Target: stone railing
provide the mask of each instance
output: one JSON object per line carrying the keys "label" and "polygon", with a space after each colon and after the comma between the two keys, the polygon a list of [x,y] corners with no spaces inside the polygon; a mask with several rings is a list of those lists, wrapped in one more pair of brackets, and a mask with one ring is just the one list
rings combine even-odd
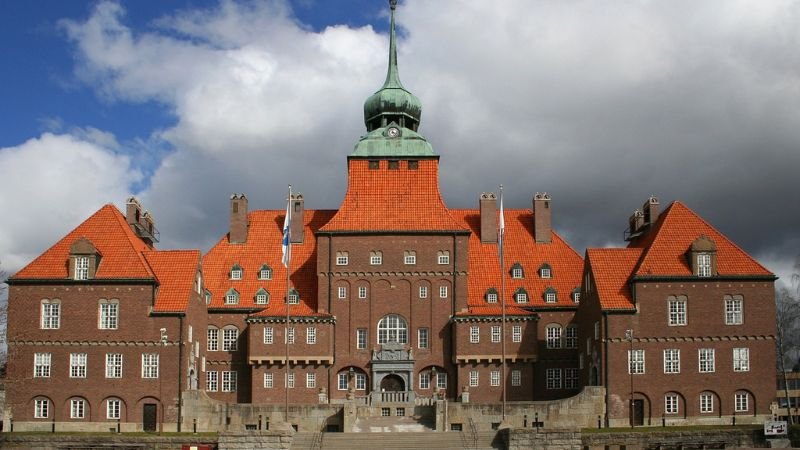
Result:
{"label": "stone railing", "polygon": [[415,401],[415,393],[412,391],[386,391],[382,392],[374,392],[370,393],[370,404],[374,405],[390,403],[411,403]]}

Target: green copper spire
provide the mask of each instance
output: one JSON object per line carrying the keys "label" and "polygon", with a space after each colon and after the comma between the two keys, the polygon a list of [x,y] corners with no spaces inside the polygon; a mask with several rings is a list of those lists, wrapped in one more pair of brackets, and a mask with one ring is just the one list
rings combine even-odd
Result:
{"label": "green copper spire", "polygon": [[391,19],[390,32],[389,62],[386,79],[382,89],[389,88],[397,88],[404,89],[399,78],[399,73],[397,63],[396,38],[394,12],[396,8],[397,0],[390,0]]}

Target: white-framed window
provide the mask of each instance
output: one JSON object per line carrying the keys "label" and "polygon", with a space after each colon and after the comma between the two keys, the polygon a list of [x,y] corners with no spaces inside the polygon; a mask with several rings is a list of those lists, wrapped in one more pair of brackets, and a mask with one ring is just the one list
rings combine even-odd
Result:
{"label": "white-framed window", "polygon": [[371,251],[370,254],[370,264],[373,265],[381,265],[382,263],[382,252],[380,251]]}
{"label": "white-framed window", "polygon": [[219,351],[219,329],[210,325],[207,330],[207,351]]}
{"label": "white-framed window", "polygon": [[427,349],[429,346],[429,328],[418,328],[418,348],[423,349]]}
{"label": "white-framed window", "polygon": [[409,250],[404,252],[404,264],[409,265],[415,265],[416,263],[416,252],[414,251]]}
{"label": "white-framed window", "polygon": [[338,375],[338,381],[337,386],[338,390],[347,390],[348,388],[348,373],[346,372],[340,372]]}
{"label": "white-framed window", "polygon": [[749,357],[749,348],[733,348],[733,366],[734,372],[746,372],[750,370]]}
{"label": "white-framed window", "polygon": [[346,291],[347,291],[346,287],[342,286],[339,286],[338,289],[338,298],[341,299],[346,299],[347,295]]}
{"label": "white-framed window", "polygon": [[288,304],[292,305],[293,304],[299,304],[299,292],[293,289],[291,290],[290,290],[287,296],[287,300]]}
{"label": "white-framed window", "polygon": [[665,394],[665,414],[678,414],[679,410],[679,400],[678,395],[674,394]]}
{"label": "white-framed window", "polygon": [[233,280],[241,280],[243,277],[243,271],[241,267],[237,265],[236,265],[231,269],[230,274],[230,279]]}
{"label": "white-framed window", "polygon": [[74,258],[74,265],[75,263],[74,272],[74,280],[88,280],[89,276],[89,256],[81,256]]}
{"label": "white-framed window", "polygon": [[581,293],[581,292],[577,290],[572,293],[572,299],[574,303],[580,303]]}
{"label": "white-framed window", "polygon": [[501,330],[500,326],[491,326],[490,332],[491,340],[492,343],[499,343],[501,340]]}
{"label": "white-framed window", "polygon": [[70,378],[86,378],[87,370],[87,353],[70,353]]}
{"label": "white-framed window", "polygon": [[522,340],[522,326],[520,325],[513,325],[512,328],[512,342],[517,343],[521,342]]}
{"label": "white-framed window", "polygon": [[49,418],[49,399],[36,399],[35,402],[34,418]]}
{"label": "white-framed window", "polygon": [[511,373],[511,384],[516,387],[521,386],[521,371],[519,370],[512,370]]}
{"label": "white-framed window", "polygon": [[560,325],[556,324],[551,324],[546,327],[546,347],[549,349],[560,349],[562,346],[562,329]]}
{"label": "white-framed window", "polygon": [[217,392],[219,387],[218,382],[218,371],[207,371],[206,374],[206,391],[211,392]]}
{"label": "white-framed window", "polygon": [[272,273],[272,269],[266,265],[261,267],[259,271],[259,279],[262,280],[271,280],[273,275]]}
{"label": "white-framed window", "polygon": [[60,302],[57,300],[43,300],[41,304],[41,321],[40,323],[41,329],[58,329],[60,326]]}
{"label": "white-framed window", "polygon": [[345,251],[338,251],[336,254],[336,265],[342,266],[350,264],[349,263],[349,253]]}
{"label": "white-framed window", "polygon": [[106,401],[107,411],[107,419],[121,419],[121,400],[117,399],[109,399]]}
{"label": "white-framed window", "polygon": [[477,387],[479,384],[479,375],[478,371],[470,371],[469,374],[469,386],[472,387]]}
{"label": "white-framed window", "polygon": [[552,273],[551,268],[547,267],[542,267],[540,270],[540,278],[544,279],[548,279],[552,278]]}
{"label": "white-framed window", "polygon": [[445,265],[450,263],[450,252],[445,250],[446,251],[439,251],[437,255],[437,261],[439,265]]}
{"label": "white-framed window", "polygon": [[389,342],[395,342],[403,344],[406,344],[408,339],[407,334],[407,325],[405,319],[398,315],[394,314],[386,315],[378,322],[378,344],[385,344]]}
{"label": "white-framed window", "polygon": [[545,302],[548,303],[556,303],[557,301],[557,297],[556,292],[552,290],[549,290],[545,292]]}
{"label": "white-framed window", "polygon": [[561,368],[546,368],[546,389],[562,389],[562,383]]}
{"label": "white-framed window", "polygon": [[739,295],[727,295],[724,297],[725,313],[725,325],[739,325],[743,324],[743,297]]}
{"label": "white-framed window", "polygon": [[707,393],[702,393],[700,396],[700,413],[714,413],[714,398],[713,394]]}
{"label": "white-framed window", "polygon": [[511,270],[513,279],[520,279],[524,278],[524,272],[522,267],[521,266],[517,264]]}
{"label": "white-framed window", "polygon": [[49,378],[51,370],[51,353],[34,353],[34,378]]}
{"label": "white-framed window", "polygon": [[235,327],[227,327],[223,329],[223,334],[222,351],[236,351],[238,348],[237,342],[238,340],[239,330]]}
{"label": "white-framed window", "polygon": [[81,399],[70,399],[70,419],[85,419],[85,400]]}
{"label": "white-framed window", "polygon": [[520,292],[515,293],[515,302],[518,303],[528,303],[528,296],[526,292],[518,291]]}
{"label": "white-framed window", "polygon": [[565,368],[565,389],[578,389],[579,370],[578,368]]}
{"label": "white-framed window", "polygon": [[597,340],[600,338],[600,323],[599,321],[594,323],[594,339]]}
{"label": "white-framed window", "polygon": [[696,255],[697,261],[697,275],[700,277],[709,277],[712,275],[711,271],[712,259],[710,254],[706,253],[701,253]]}
{"label": "white-framed window", "polygon": [[106,353],[105,376],[107,378],[122,378],[122,373],[123,355],[119,353]]}
{"label": "white-framed window", "polygon": [[495,387],[500,386],[500,371],[490,371],[490,386]]}
{"label": "white-framed window", "polygon": [[475,343],[480,343],[480,333],[479,326],[470,326],[470,343],[476,344]]}
{"label": "white-framed window", "polygon": [[142,378],[159,378],[159,354],[153,353],[146,353],[142,355]]}
{"label": "white-framed window", "polygon": [[366,381],[367,379],[366,374],[362,373],[356,373],[355,376],[355,389],[358,390],[362,390],[360,391],[366,390]]}
{"label": "white-framed window", "polygon": [[629,374],[645,374],[645,350],[641,349],[637,349],[635,350],[628,350],[628,366]]}
{"label": "white-framed window", "polygon": [[360,328],[356,330],[356,335],[357,349],[367,349],[367,328]]}
{"label": "white-framed window", "polygon": [[289,327],[286,331],[286,338],[285,342],[289,344],[294,344],[295,342],[295,328],[293,327]]}
{"label": "white-framed window", "polygon": [[443,285],[439,287],[439,297],[442,298],[447,298],[448,296],[448,287],[447,285]]}
{"label": "white-framed window", "polygon": [[306,375],[306,387],[309,388],[316,388],[316,374],[312,372],[308,372]]}
{"label": "white-framed window", "polygon": [[419,388],[422,389],[430,389],[430,383],[431,379],[430,376],[430,372],[426,371],[424,371],[419,373]]}
{"label": "white-framed window", "polygon": [[258,292],[257,293],[255,297],[255,303],[258,304],[268,304],[269,298],[269,293],[263,290],[262,290]]}
{"label": "white-framed window", "polygon": [[266,372],[265,374],[264,372],[264,388],[269,389],[274,388],[274,374],[270,372]]}
{"label": "white-framed window", "polygon": [[668,326],[685,326],[687,323],[687,302],[685,296],[668,296]]}
{"label": "white-framed window", "polygon": [[316,329],[315,327],[308,327],[307,330],[307,344],[316,344],[316,340],[317,336]]}
{"label": "white-framed window", "polygon": [[747,412],[749,409],[749,394],[745,392],[736,392],[735,395],[735,412]]}
{"label": "white-framed window", "polygon": [[708,373],[715,372],[715,349],[703,348],[698,350],[698,358],[699,362],[698,366],[701,373]]}
{"label": "white-framed window", "polygon": [[572,349],[576,349],[578,344],[578,329],[576,325],[570,325],[565,328],[565,348]]}
{"label": "white-framed window", "polygon": [[359,286],[358,289],[358,298],[361,299],[366,299],[367,297],[367,287],[365,286]]}
{"label": "white-framed window", "polygon": [[426,299],[428,296],[428,287],[426,286],[420,286],[419,289],[419,298],[422,299]]}
{"label": "white-framed window", "polygon": [[119,305],[116,301],[111,301],[101,300],[99,306],[99,318],[98,329],[118,329]]}
{"label": "white-framed window", "polygon": [[222,392],[236,392],[237,388],[237,371],[222,371]]}
{"label": "white-framed window", "polygon": [[441,372],[437,372],[436,380],[436,384],[439,389],[446,389],[447,387],[447,373],[443,371],[439,371]]}
{"label": "white-framed window", "polygon": [[663,349],[663,365],[665,374],[673,374],[680,373],[680,349]]}
{"label": "white-framed window", "polygon": [[226,293],[225,297],[224,304],[229,305],[234,305],[239,303],[239,294],[235,289],[231,289]]}
{"label": "white-framed window", "polygon": [[491,293],[487,293],[486,297],[487,303],[497,303],[498,301],[498,294],[493,292],[489,292]]}

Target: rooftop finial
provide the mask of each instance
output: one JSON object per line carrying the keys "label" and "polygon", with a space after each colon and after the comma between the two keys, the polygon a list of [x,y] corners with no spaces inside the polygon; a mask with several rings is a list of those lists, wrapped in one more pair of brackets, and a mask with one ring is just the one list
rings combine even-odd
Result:
{"label": "rooftop finial", "polygon": [[384,87],[397,87],[402,88],[399,78],[397,63],[396,37],[395,26],[394,12],[397,4],[397,0],[390,0],[391,17],[390,32],[390,44],[389,65],[387,73],[387,77],[385,82]]}
{"label": "rooftop finial", "polygon": [[390,8],[391,10],[395,10],[397,4],[397,0],[389,0]]}

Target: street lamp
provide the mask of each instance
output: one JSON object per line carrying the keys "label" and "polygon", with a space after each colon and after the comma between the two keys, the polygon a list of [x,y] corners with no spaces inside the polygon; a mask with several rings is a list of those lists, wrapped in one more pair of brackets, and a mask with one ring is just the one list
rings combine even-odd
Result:
{"label": "street lamp", "polygon": [[628,357],[629,373],[630,394],[629,399],[629,418],[630,426],[633,427],[634,425],[634,397],[633,380],[634,368],[633,341],[634,333],[633,329],[627,329],[625,332],[625,338],[629,343],[629,355]]}
{"label": "street lamp", "polygon": [[[163,433],[163,425],[165,408],[163,407],[164,403],[163,396],[161,370],[160,366],[161,361],[160,354],[159,355],[158,379],[159,385],[159,401],[162,407],[161,412],[158,416],[159,420],[159,431]],[[167,346],[168,341],[167,328],[160,328],[160,340],[163,347]]]}

